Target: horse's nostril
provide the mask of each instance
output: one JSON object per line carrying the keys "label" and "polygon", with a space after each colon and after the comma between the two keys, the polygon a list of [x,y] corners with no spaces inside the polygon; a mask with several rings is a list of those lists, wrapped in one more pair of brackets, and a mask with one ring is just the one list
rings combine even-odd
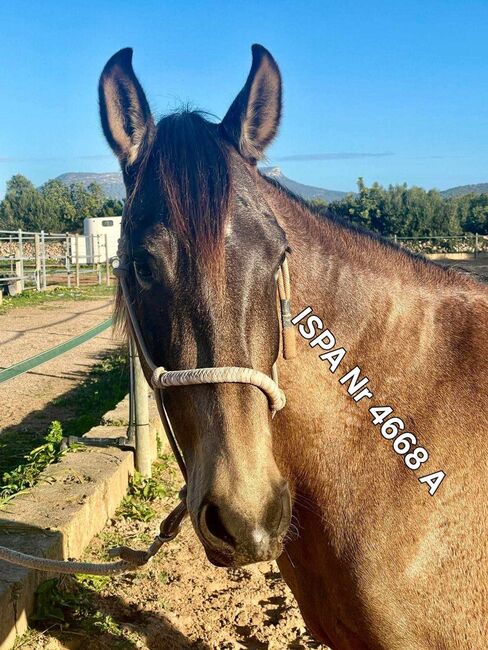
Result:
{"label": "horse's nostril", "polygon": [[228,531],[221,517],[221,512],[217,506],[211,503],[208,503],[203,505],[200,516],[200,521],[203,526],[201,526],[202,531],[205,535],[205,529],[214,537],[232,546],[234,546],[235,541],[232,535]]}

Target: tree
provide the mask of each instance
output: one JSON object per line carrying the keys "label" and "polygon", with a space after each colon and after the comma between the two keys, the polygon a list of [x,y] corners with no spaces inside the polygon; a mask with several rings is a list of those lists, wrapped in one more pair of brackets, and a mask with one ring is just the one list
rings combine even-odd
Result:
{"label": "tree", "polygon": [[0,224],[3,229],[15,229],[20,228],[33,231],[43,229],[41,228],[50,229],[56,225],[56,220],[48,214],[45,201],[43,197],[29,180],[22,175],[18,174],[12,177],[7,183],[6,195],[0,205]]}
{"label": "tree", "polygon": [[101,210],[97,216],[101,217],[105,217],[118,216],[122,215],[124,204],[123,200],[117,199],[106,199],[101,209]]}
{"label": "tree", "polygon": [[50,180],[41,187],[41,192],[44,199],[47,212],[54,221],[55,218],[57,225],[57,230],[64,231],[72,231],[77,221],[77,215],[75,207],[72,202],[69,188],[58,180]]}
{"label": "tree", "polygon": [[[456,204],[457,199],[446,200],[435,190],[427,191],[419,187],[408,188],[406,184],[390,186],[386,189],[377,183],[368,188],[361,177],[358,181],[358,193],[349,195],[340,201],[332,203],[329,207],[333,212],[354,223],[362,225],[384,236],[423,237],[460,234],[462,223],[479,224],[484,223],[484,213],[481,207],[479,217],[474,218],[472,205]],[[461,205],[464,210],[464,218],[460,217]]]}

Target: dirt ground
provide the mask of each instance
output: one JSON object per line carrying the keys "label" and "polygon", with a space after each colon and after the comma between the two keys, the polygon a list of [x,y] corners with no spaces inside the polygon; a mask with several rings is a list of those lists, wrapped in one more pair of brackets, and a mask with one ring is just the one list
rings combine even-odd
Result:
{"label": "dirt ground", "polygon": [[[264,563],[238,569],[214,568],[207,559],[190,523],[186,522],[179,536],[165,546],[145,569],[96,582],[89,594],[90,605],[96,612],[96,623],[87,625],[94,612],[67,618],[68,625],[54,627],[47,632],[26,637],[19,647],[25,650],[54,649],[87,650],[104,650],[109,648],[159,650],[274,650],[315,648],[325,650],[325,646],[318,644],[308,635],[293,596],[281,578],[275,563]],[[149,524],[117,516],[93,541],[84,557],[96,561],[107,560],[106,550],[114,545],[127,544],[137,548],[146,548],[158,529],[160,520],[177,504],[177,494],[182,482],[174,460],[167,459],[156,466],[156,478],[168,487],[168,495],[152,503],[157,515]],[[42,621],[40,629],[49,628],[49,621]]]}
{"label": "dirt ground", "polygon": [[481,256],[476,259],[468,260],[437,260],[437,262],[443,266],[448,266],[461,272],[468,273],[472,275],[479,280],[488,282],[488,257],[484,256]]}
{"label": "dirt ground", "polygon": [[[67,392],[84,379],[92,365],[97,361],[102,353],[117,348],[117,342],[112,337],[112,331],[108,329],[89,341],[29,372],[4,383],[0,387],[0,432],[15,429],[43,432],[53,419],[62,419],[68,414],[52,403],[55,398]],[[13,309],[0,317],[0,368],[4,368],[44,351],[77,335],[110,317],[112,310],[112,301],[104,298],[96,300],[64,301],[53,301],[31,307]]]}

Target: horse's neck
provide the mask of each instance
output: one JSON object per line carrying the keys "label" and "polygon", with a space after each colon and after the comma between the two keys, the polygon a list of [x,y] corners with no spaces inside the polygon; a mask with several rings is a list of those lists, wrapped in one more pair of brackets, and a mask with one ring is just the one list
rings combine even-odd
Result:
{"label": "horse's neck", "polygon": [[[415,302],[426,296],[425,284],[415,279],[415,263],[400,252],[366,236],[328,220],[322,219],[313,214],[305,207],[273,189],[274,209],[287,235],[291,250],[290,265],[292,276],[292,302],[294,315],[309,305],[321,317],[328,328],[339,336],[343,345],[353,347],[371,320],[389,319],[402,312],[402,304],[411,301]],[[429,273],[418,264],[417,274]]]}
{"label": "horse's neck", "polygon": [[[456,328],[456,303],[449,318],[439,319],[437,312],[442,299],[477,290],[469,281],[417,260],[392,247],[331,222],[321,220],[273,187],[271,194],[274,212],[286,232],[291,249],[290,262],[293,316],[310,306],[336,340],[335,348],[345,348],[346,354],[335,372],[331,373],[329,361],[320,360],[321,348],[311,348],[308,341],[297,332],[298,354],[296,360],[280,362],[280,373],[289,403],[279,420],[281,430],[277,444],[292,473],[301,480],[306,474],[311,482],[334,480],[339,485],[338,472],[345,471],[344,459],[354,463],[370,443],[363,430],[371,425],[367,407],[379,404],[392,406],[399,415],[415,418],[420,426],[425,425],[427,408],[438,370],[446,361],[445,356],[439,364],[439,356],[449,353],[442,340],[451,340]],[[360,378],[368,376],[375,400],[369,402],[367,397],[357,404],[339,379],[356,366],[361,370]],[[388,458],[386,464],[379,463],[378,472],[391,467],[392,476],[396,476],[392,461]],[[429,421],[429,435],[437,435]],[[366,466],[360,464],[357,474]]]}

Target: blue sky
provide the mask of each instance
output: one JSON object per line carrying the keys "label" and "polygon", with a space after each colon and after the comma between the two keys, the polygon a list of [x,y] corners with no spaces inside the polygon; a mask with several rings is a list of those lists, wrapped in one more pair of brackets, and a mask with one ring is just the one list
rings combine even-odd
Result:
{"label": "blue sky", "polygon": [[284,81],[284,114],[279,136],[268,152],[269,165],[279,165],[287,176],[302,182],[338,190],[354,190],[357,177],[363,176],[367,183],[406,183],[442,189],[456,185],[488,181],[488,1],[357,1],[257,2],[121,0],[102,0],[66,3],[55,0],[0,0],[0,91],[0,195],[4,194],[5,182],[14,173],[26,174],[36,185],[67,171],[115,171],[118,167],[102,136],[97,113],[97,79],[107,59],[122,46],[134,47],[134,65],[156,116],[187,102],[222,117],[247,76],[251,60],[250,45],[256,41],[269,48],[280,66]]}

